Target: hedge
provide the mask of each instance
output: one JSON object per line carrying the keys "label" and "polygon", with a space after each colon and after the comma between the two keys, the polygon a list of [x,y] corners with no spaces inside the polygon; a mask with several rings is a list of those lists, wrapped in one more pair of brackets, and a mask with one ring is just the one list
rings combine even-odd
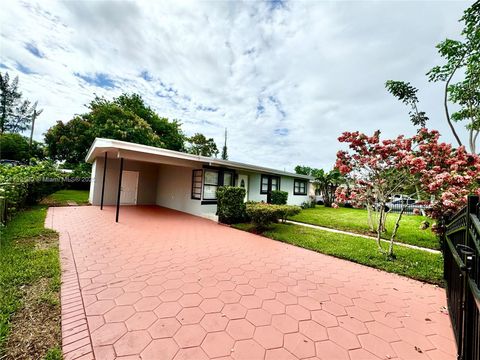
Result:
{"label": "hedge", "polygon": [[301,210],[301,208],[297,206],[285,205],[280,205],[261,203],[248,203],[246,206],[246,212],[252,223],[258,231],[265,230],[269,225],[278,221],[279,220],[286,221],[287,217],[292,216],[298,214]]}
{"label": "hedge", "polygon": [[271,193],[271,204],[278,205],[283,205],[287,204],[288,196],[288,192],[279,190],[273,190]]}
{"label": "hedge", "polygon": [[244,201],[246,193],[245,189],[240,187],[227,186],[223,186],[218,188],[216,193],[217,197],[217,214],[221,223],[230,224],[242,222],[246,220],[246,207]]}
{"label": "hedge", "polygon": [[34,165],[26,166],[18,166],[0,165],[0,197],[5,197],[7,213],[10,216],[17,211],[27,205],[34,204],[46,196],[58,190],[63,186],[63,182],[65,175],[61,173],[54,167],[53,163],[47,161],[43,161]]}

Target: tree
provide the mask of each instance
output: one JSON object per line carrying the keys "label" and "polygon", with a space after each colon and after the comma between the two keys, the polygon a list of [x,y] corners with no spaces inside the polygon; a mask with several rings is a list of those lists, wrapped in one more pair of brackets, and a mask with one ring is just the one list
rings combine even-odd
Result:
{"label": "tree", "polygon": [[[464,23],[464,27],[461,33],[463,40],[458,40],[446,39],[436,46],[440,55],[445,61],[445,64],[433,67],[427,74],[430,82],[444,82],[444,108],[447,121],[456,139],[459,146],[461,146],[462,142],[455,130],[452,121],[467,121],[467,128],[469,132],[469,144],[471,152],[475,152],[475,147],[477,138],[480,131],[480,100],[479,96],[480,90],[480,2],[477,1],[465,11],[460,21]],[[449,101],[459,106],[459,110],[450,116]],[[452,84],[455,75],[462,72],[463,78],[457,82]]]}
{"label": "tree", "polygon": [[19,134],[0,134],[0,158],[3,159],[15,160],[26,163],[30,160],[31,157],[41,160],[45,159],[44,149],[41,143],[32,140],[31,146],[30,148],[27,138]]}
{"label": "tree", "polygon": [[91,130],[92,124],[86,120],[79,116],[78,116],[67,122],[57,121],[56,125],[52,126],[45,134],[44,142],[45,141],[48,156],[53,160],[65,161],[69,164],[75,164],[83,162],[90,146],[95,138]]}
{"label": "tree", "polygon": [[312,173],[314,169],[310,167],[306,166],[297,165],[294,169],[295,173],[297,174],[306,175],[312,176]]}
{"label": "tree", "polygon": [[213,138],[207,139],[202,133],[197,133],[191,137],[187,138],[188,148],[187,146],[187,151],[192,154],[204,156],[208,157],[217,156],[219,152]]}
{"label": "tree", "polygon": [[167,118],[161,117],[157,114],[148,106],[145,103],[139,94],[123,94],[116,98],[112,101],[124,109],[132,111],[135,114],[146,121],[151,127],[155,134],[159,136],[163,143],[163,147],[171,150],[180,151],[184,151],[184,145],[185,137],[181,129],[181,123],[176,120],[170,121]]}
{"label": "tree", "polygon": [[316,177],[314,183],[317,189],[322,196],[325,207],[332,207],[332,205],[336,199],[335,195],[337,189],[341,184],[345,183],[345,180],[341,173],[336,169],[327,172],[322,169],[314,169],[311,175]]}
{"label": "tree", "polygon": [[226,160],[228,160],[227,145],[227,129],[225,129],[225,140],[224,145],[222,149],[221,159]]}
{"label": "tree", "polygon": [[18,76],[16,77],[10,82],[10,77],[8,73],[2,74],[0,71],[0,134],[7,132],[18,133],[29,129],[31,121],[37,105],[37,103],[31,104],[30,100],[22,100],[22,94],[18,88]]}
{"label": "tree", "polygon": [[55,160],[63,160],[72,165],[83,162],[90,146],[96,137],[103,137],[170,149],[175,150],[184,150],[184,136],[180,128],[181,124],[176,121],[170,122],[165,118],[160,118],[151,108],[147,106],[138,94],[124,94],[112,100],[108,100],[102,97],[95,97],[87,107],[89,111],[66,122],[59,121],[45,133],[45,142],[47,146],[47,151],[50,157]]}
{"label": "tree", "polygon": [[298,174],[313,176],[315,178],[314,182],[316,193],[322,195],[324,204],[327,207],[331,207],[335,200],[335,194],[337,187],[345,182],[345,180],[341,173],[336,169],[327,172],[322,169],[318,169],[305,166],[297,165],[294,170]]}
{"label": "tree", "polygon": [[386,83],[386,87],[389,92],[405,104],[411,107],[411,111],[409,112],[410,120],[414,126],[418,126],[421,128],[425,128],[428,118],[424,112],[418,110],[418,100],[417,95],[418,89],[414,87],[407,82],[388,80]]}
{"label": "tree", "polygon": [[[341,142],[348,143],[352,152],[342,151],[337,152],[337,159],[335,167],[344,175],[348,175],[353,186],[348,189],[340,187],[336,195],[340,200],[362,201],[367,208],[370,227],[377,232],[377,246],[381,252],[393,258],[393,243],[396,232],[392,232],[391,240],[388,252],[383,249],[381,241],[382,234],[385,230],[386,214],[386,203],[393,194],[401,192],[403,187],[411,180],[407,170],[397,166],[400,154],[411,153],[412,141],[401,135],[394,140],[380,140],[380,131],[376,131],[371,137],[358,132],[345,132],[337,139]],[[403,210],[397,219],[395,229],[400,221],[403,214]],[[373,213],[374,209],[378,211],[378,218],[374,220]]]}
{"label": "tree", "polygon": [[[444,82],[443,104],[446,120],[458,146],[463,146],[462,141],[454,126],[453,122],[464,122],[468,132],[468,147],[471,153],[477,153],[476,144],[479,138],[480,130],[480,2],[476,1],[473,5],[466,9],[460,21],[464,24],[461,40],[446,39],[436,46],[441,57],[445,60],[444,64],[435,66],[426,73],[430,82]],[[415,125],[425,126],[424,121],[428,120],[424,113],[417,111],[418,100],[416,96],[417,89],[408,83],[397,81],[387,81],[386,85],[389,92],[411,107],[410,118]],[[449,109],[452,103],[458,110],[451,114]]]}
{"label": "tree", "polygon": [[349,144],[350,151],[338,151],[337,156],[336,166],[342,174],[347,175],[351,178],[354,185],[350,189],[342,188],[337,189],[337,196],[343,200],[350,199],[363,202],[369,211],[369,218],[373,206],[379,211],[377,228],[377,243],[380,251],[393,257],[393,242],[405,208],[399,213],[392,232],[388,253],[383,250],[380,241],[385,222],[385,204],[389,197],[401,191],[412,183],[418,184],[422,192],[435,197],[433,203],[427,211],[428,215],[436,219],[440,223],[464,205],[468,194],[475,191],[480,194],[480,156],[468,153],[463,146],[456,149],[449,144],[439,142],[439,133],[434,130],[430,131],[422,127],[417,134],[410,139],[400,135],[396,139],[380,141],[380,132],[378,131],[371,137],[358,132],[345,132],[338,140]]}

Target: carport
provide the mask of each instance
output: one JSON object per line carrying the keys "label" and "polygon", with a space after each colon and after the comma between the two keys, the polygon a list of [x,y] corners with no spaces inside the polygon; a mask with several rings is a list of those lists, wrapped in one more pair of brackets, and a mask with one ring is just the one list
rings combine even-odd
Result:
{"label": "carport", "polygon": [[112,205],[116,207],[115,218],[118,223],[121,205],[156,205],[212,219],[216,217],[216,188],[225,185],[244,187],[246,191],[245,200],[260,201],[267,201],[272,190],[284,190],[289,192],[288,205],[300,205],[309,200],[309,196],[313,194],[313,187],[310,183],[311,177],[263,167],[196,155],[116,140],[97,138],[92,145],[85,160],[92,164],[92,171],[89,200],[91,204],[100,206],[103,211],[104,205]]}

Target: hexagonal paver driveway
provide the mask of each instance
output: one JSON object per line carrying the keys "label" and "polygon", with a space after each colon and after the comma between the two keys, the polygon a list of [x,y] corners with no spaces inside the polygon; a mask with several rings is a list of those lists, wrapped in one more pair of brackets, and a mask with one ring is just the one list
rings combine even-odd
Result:
{"label": "hexagonal paver driveway", "polygon": [[83,207],[49,208],[47,225],[59,231],[63,274],[61,295],[63,351],[66,359],[197,359],[220,358],[245,359],[303,359],[307,358],[363,360],[370,359],[454,359],[456,352],[448,316],[445,312],[445,291],[439,288],[233,229],[208,220],[171,210],[153,207],[122,207],[119,224],[114,222],[114,208]]}

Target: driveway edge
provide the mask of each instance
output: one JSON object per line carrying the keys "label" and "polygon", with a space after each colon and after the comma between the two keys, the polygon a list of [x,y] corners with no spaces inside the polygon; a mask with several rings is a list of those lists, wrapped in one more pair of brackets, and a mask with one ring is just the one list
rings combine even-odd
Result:
{"label": "driveway edge", "polygon": [[[80,288],[80,285],[69,234],[59,234],[59,246],[61,262],[61,289],[60,296],[61,306],[62,350],[64,359],[68,359],[72,360],[80,358],[83,360],[94,359],[93,349],[88,326],[83,299]],[[45,227],[53,228],[54,214],[55,208],[49,207],[45,223]]]}

